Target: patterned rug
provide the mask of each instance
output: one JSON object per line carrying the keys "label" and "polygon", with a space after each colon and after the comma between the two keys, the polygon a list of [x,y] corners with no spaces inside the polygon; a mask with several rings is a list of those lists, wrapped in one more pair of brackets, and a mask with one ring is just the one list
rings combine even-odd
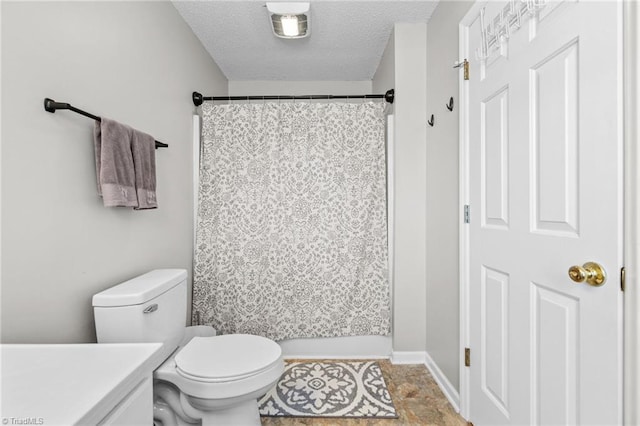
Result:
{"label": "patterned rug", "polygon": [[289,362],[285,367],[285,371],[277,384],[259,402],[259,411],[261,416],[278,417],[357,417],[398,418],[397,414],[384,380],[378,363],[374,361],[359,362]]}

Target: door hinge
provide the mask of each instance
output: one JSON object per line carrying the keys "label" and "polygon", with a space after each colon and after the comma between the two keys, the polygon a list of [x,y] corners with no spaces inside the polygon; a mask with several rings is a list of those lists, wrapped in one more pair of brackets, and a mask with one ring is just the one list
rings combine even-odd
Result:
{"label": "door hinge", "polygon": [[458,68],[462,67],[463,69],[463,76],[464,80],[469,80],[469,61],[465,58],[463,61],[455,63],[453,68]]}
{"label": "door hinge", "polygon": [[465,366],[468,367],[470,366],[470,348],[465,348],[465,354],[464,358]]}
{"label": "door hinge", "polygon": [[620,271],[620,281],[621,291],[623,292],[625,291],[626,281],[626,274],[625,267],[622,267]]}
{"label": "door hinge", "polygon": [[464,205],[464,223],[468,224],[469,222],[470,224],[470,206],[468,205]]}

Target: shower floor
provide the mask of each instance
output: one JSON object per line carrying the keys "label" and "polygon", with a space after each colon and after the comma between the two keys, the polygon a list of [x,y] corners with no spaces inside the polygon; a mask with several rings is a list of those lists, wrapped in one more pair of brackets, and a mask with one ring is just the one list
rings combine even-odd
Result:
{"label": "shower floor", "polygon": [[357,425],[410,425],[467,426],[466,421],[456,413],[424,365],[394,365],[388,360],[377,360],[382,370],[384,378],[399,416],[399,419],[354,419],[338,418],[289,418],[262,417],[262,426],[325,425],[342,425],[346,426]]}

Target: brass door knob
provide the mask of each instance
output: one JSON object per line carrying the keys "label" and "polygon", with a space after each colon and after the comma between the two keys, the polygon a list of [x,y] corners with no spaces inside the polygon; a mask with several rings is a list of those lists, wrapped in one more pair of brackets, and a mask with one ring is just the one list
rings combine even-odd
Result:
{"label": "brass door knob", "polygon": [[593,262],[588,262],[581,266],[573,266],[569,268],[568,274],[571,279],[576,282],[579,283],[585,282],[592,286],[600,286],[604,284],[606,280],[606,273],[603,267],[597,263]]}

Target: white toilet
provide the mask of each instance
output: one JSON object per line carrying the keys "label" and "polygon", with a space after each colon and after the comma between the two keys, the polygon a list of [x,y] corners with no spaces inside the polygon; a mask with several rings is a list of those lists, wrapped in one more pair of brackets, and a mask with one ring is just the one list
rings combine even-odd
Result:
{"label": "white toilet", "polygon": [[[92,296],[98,343],[126,343],[159,342],[163,343],[154,374],[154,392],[156,399],[154,406],[154,420],[164,426],[175,424],[230,425],[260,425],[257,399],[274,386],[284,370],[281,348],[275,341],[259,336],[240,334],[215,336],[215,331],[209,327],[185,327],[187,302],[186,270],[178,269],[160,269],[144,274]],[[194,334],[211,335],[207,337],[194,336]]]}

